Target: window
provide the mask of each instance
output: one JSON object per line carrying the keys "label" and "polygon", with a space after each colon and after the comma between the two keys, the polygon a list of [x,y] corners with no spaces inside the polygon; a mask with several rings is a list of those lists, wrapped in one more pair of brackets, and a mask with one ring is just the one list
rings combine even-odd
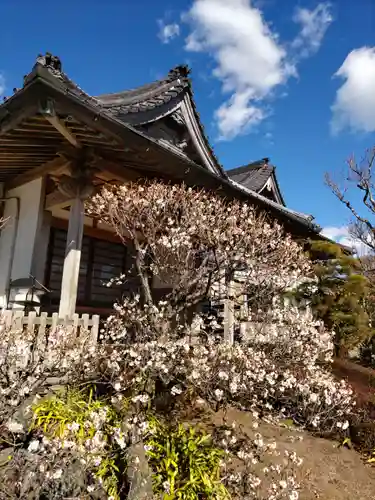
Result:
{"label": "window", "polygon": [[[107,287],[106,283],[112,278],[120,275],[124,272],[126,267],[127,251],[126,247],[120,243],[102,240],[84,235],[82,243],[82,248],[77,299],[77,305],[104,307],[111,307],[114,302],[120,298],[122,290],[119,286]],[[67,233],[64,229],[51,228],[48,258],[46,272],[46,286],[52,291],[51,300],[53,305],[58,304],[60,296]]]}

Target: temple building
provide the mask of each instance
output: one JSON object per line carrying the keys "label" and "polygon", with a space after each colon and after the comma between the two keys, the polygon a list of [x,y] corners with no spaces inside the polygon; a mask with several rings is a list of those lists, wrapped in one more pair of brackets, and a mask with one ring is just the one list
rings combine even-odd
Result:
{"label": "temple building", "polygon": [[88,95],[64,73],[60,59],[48,53],[38,57],[32,70],[24,77],[22,86],[0,104],[0,178],[2,215],[6,222],[0,233],[0,308],[15,308],[41,302],[41,309],[59,312],[60,317],[68,317],[77,311],[105,313],[110,310],[117,291],[104,286],[110,278],[123,272],[131,260],[131,250],[124,247],[111,229],[84,214],[84,200],[106,183],[135,181],[142,178],[157,179],[208,189],[232,199],[236,198],[252,204],[280,222],[298,239],[319,238],[319,229],[310,217],[287,208],[277,182],[275,168],[267,159],[227,171],[220,164],[205,134],[194,100],[188,67],[179,66],[170,71],[164,79],[135,89],[97,96]]}

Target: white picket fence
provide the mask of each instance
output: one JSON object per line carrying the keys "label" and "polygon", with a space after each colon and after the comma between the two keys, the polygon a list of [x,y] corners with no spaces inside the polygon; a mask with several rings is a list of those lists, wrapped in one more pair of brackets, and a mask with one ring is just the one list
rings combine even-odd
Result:
{"label": "white picket fence", "polygon": [[36,312],[30,312],[26,315],[23,311],[13,310],[4,310],[1,315],[6,327],[23,330],[24,329],[35,331],[37,328],[39,334],[43,334],[47,329],[51,329],[53,331],[60,326],[74,331],[79,335],[81,329],[87,332],[90,332],[90,337],[95,343],[99,333],[100,315],[96,315],[82,314],[81,316],[78,314],[74,314],[72,318],[59,318],[58,313],[54,313],[50,317],[46,312],[42,312],[39,316]]}

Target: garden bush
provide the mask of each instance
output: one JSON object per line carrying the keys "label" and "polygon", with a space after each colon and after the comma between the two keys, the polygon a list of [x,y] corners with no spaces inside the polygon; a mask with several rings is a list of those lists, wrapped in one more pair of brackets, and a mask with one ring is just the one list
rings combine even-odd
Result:
{"label": "garden bush", "polygon": [[[105,498],[121,500],[131,493],[129,470],[142,466],[142,457],[134,457],[135,448],[147,452],[156,498],[215,498],[298,499],[298,485],[294,471],[301,461],[294,453],[282,454],[273,441],[267,442],[256,430],[260,417],[271,421],[289,421],[311,430],[346,437],[348,430],[348,419],[353,407],[352,392],[345,383],[334,378],[330,370],[333,351],[332,334],[310,314],[284,304],[282,298],[287,289],[305,276],[310,265],[302,250],[277,223],[271,222],[246,205],[183,187],[154,183],[132,185],[104,191],[91,202],[90,212],[112,226],[134,252],[134,262],[141,285],[139,294],[125,297],[116,304],[116,314],[109,318],[101,334],[100,342],[93,347],[83,333],[78,339],[62,329],[49,333],[41,340],[23,332],[5,329],[0,339],[0,454],[4,455],[0,465],[0,485],[10,498]],[[192,320],[204,319],[199,306],[210,294],[221,300],[229,298],[228,279],[238,285],[236,293],[248,296],[246,319],[250,326],[240,343],[231,344],[218,339],[216,319],[201,321],[200,342],[192,342]],[[216,427],[207,435],[204,429],[187,430],[183,426],[187,406],[208,406],[214,410],[235,406],[253,414],[255,435],[251,436],[234,427]],[[154,296],[149,273],[170,285],[162,300]],[[275,461],[260,470],[255,469],[266,455]],[[51,395],[51,378],[58,381],[62,391]],[[187,475],[187,464],[194,462],[195,477]],[[118,278],[121,284],[128,279],[126,275]]]}
{"label": "garden bush", "polygon": [[224,458],[224,451],[214,446],[210,435],[196,430],[192,427],[185,428],[181,423],[175,429],[169,425],[163,424],[153,417],[150,421],[144,443],[153,473],[153,490],[158,495],[165,495],[166,500],[182,498],[189,500],[196,500],[202,496],[208,498],[217,498],[217,500],[224,500],[229,498],[229,494],[221,481],[220,468],[221,459]]}
{"label": "garden bush", "polygon": [[[259,417],[273,421],[290,419],[305,428],[347,436],[347,420],[352,408],[351,390],[343,383],[335,381],[328,369],[332,351],[332,337],[321,331],[312,318],[293,309],[279,307],[269,314],[269,326],[260,325],[256,336],[241,344],[233,345],[211,341],[191,346],[186,338],[128,344],[110,343],[110,337],[79,359],[77,351],[75,370],[58,367],[65,375],[68,388],[59,393],[37,398],[25,411],[28,415],[27,425],[18,420],[21,398],[14,408],[6,392],[2,391],[2,404],[19,410],[2,421],[2,450],[6,455],[0,473],[3,485],[17,497],[23,490],[30,498],[84,495],[88,498],[126,498],[129,486],[127,473],[128,457],[136,435],[148,450],[156,435],[162,447],[169,447],[177,438],[179,447],[189,436],[180,424],[187,404],[208,405],[215,410],[233,405],[251,412],[254,416],[254,427]],[[260,436],[242,436],[238,429],[217,429],[211,433],[210,445],[213,455],[210,480],[204,475],[192,485],[186,479],[186,461],[179,467],[178,488],[173,494],[171,469],[156,470],[154,458],[149,457],[156,495],[164,484],[164,498],[183,498],[176,493],[184,488],[198,499],[208,487],[215,489],[217,473],[231,498],[298,498],[298,486],[293,469],[298,466],[298,457],[288,458],[287,466],[278,464],[278,450]],[[253,469],[264,453],[275,457],[275,464],[264,477]],[[35,396],[42,385],[37,382],[38,389],[24,395],[23,401]],[[42,381],[46,379],[42,363],[37,372]],[[194,430],[198,440],[206,434]],[[215,460],[222,454],[219,469]],[[218,490],[217,498],[224,494],[224,490]],[[243,468],[234,466],[239,459]],[[161,422],[159,428],[152,417]],[[11,338],[17,343],[15,332]],[[19,342],[24,334],[18,333]]]}

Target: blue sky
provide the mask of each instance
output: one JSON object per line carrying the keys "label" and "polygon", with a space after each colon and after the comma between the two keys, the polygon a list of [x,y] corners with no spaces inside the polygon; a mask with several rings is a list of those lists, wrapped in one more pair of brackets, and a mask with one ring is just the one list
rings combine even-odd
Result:
{"label": "blue sky", "polygon": [[[344,228],[350,216],[324,185],[324,171],[341,171],[348,156],[353,153],[360,155],[375,142],[375,0],[339,0],[328,2],[305,0],[158,0],[88,0],[56,2],[17,0],[4,0],[2,4],[0,73],[4,96],[11,94],[13,87],[21,87],[23,75],[30,70],[38,53],[49,51],[61,57],[64,71],[85,90],[93,95],[135,87],[161,77],[177,64],[188,63],[192,70],[193,87],[198,108],[207,133],[221,162],[226,169],[268,156],[277,167],[277,175],[288,206],[299,211],[313,214],[321,227]],[[345,229],[337,229],[335,235],[339,237],[345,237]]]}

